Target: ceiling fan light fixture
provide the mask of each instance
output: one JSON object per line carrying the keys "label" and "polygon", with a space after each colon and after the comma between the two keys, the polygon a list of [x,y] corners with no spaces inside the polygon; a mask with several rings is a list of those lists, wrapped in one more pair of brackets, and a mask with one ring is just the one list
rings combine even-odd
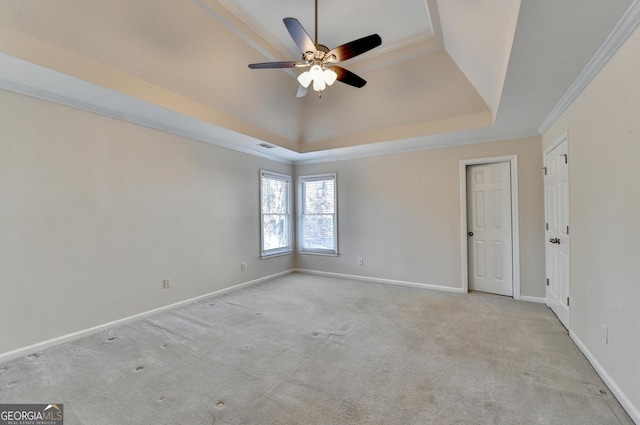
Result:
{"label": "ceiling fan light fixture", "polygon": [[305,88],[309,87],[313,82],[313,90],[320,92],[326,89],[327,86],[331,86],[337,79],[337,73],[330,69],[324,69],[320,64],[314,64],[309,71],[306,71],[300,74],[297,79],[301,86]]}
{"label": "ceiling fan light fixture", "polygon": [[323,78],[322,77],[320,78],[314,79],[313,83],[313,87],[314,91],[320,92],[325,90],[326,88],[326,84]]}
{"label": "ceiling fan light fixture", "polygon": [[313,87],[315,91],[321,91],[326,88],[326,84],[323,70],[321,66],[317,64],[311,66],[310,70],[302,73],[297,77],[298,81],[303,87],[307,88],[313,81]]}
{"label": "ceiling fan light fixture", "polygon": [[322,78],[323,71],[321,66],[317,64],[314,64],[310,69],[309,71],[314,81]]}
{"label": "ceiling fan light fixture", "polygon": [[308,88],[312,81],[312,77],[310,72],[309,71],[305,71],[299,75],[297,79],[301,86]]}
{"label": "ceiling fan light fixture", "polygon": [[326,84],[326,85],[330,86],[334,84],[337,79],[337,73],[334,71],[330,69],[324,69],[323,74],[323,78]]}
{"label": "ceiling fan light fixture", "polygon": [[365,80],[353,73],[335,64],[359,55],[381,45],[382,39],[377,33],[347,43],[330,50],[327,46],[318,43],[318,13],[317,0],[315,0],[315,22],[316,36],[314,42],[304,28],[297,19],[289,17],[282,19],[294,42],[302,52],[302,61],[285,61],[249,64],[250,69],[277,69],[311,67],[296,78],[299,83],[296,97],[302,97],[306,95],[309,88],[313,82],[313,90],[320,93],[337,81],[360,89],[366,84]]}
{"label": "ceiling fan light fixture", "polygon": [[325,69],[320,65],[316,64],[311,67],[309,71],[306,71],[300,74],[297,79],[301,86],[305,88],[309,87],[313,82],[313,90],[320,92],[326,89],[327,86],[331,86],[337,79],[337,73],[330,69]]}

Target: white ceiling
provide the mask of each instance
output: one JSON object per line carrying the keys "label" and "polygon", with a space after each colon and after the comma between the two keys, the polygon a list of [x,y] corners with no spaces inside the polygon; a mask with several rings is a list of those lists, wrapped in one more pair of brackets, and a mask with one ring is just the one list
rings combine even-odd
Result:
{"label": "white ceiling", "polygon": [[[318,43],[326,45],[330,49],[359,38],[376,33],[380,35],[384,41],[385,46],[401,47],[435,37],[428,6],[427,0],[403,0],[402,8],[398,8],[396,3],[383,1],[364,3],[358,1],[318,0]],[[253,0],[219,0],[219,2],[266,40],[277,47],[282,56],[290,56],[292,61],[300,59],[301,54],[286,30],[282,20],[286,17],[293,17],[299,20],[313,40],[315,36],[314,0],[306,0],[294,2],[287,0],[274,0],[257,2]],[[368,56],[375,56],[377,52],[390,50],[386,48],[373,51]]]}
{"label": "white ceiling", "polygon": [[[298,59],[299,55],[282,22],[282,17],[297,17],[313,38],[313,1],[253,0],[155,0],[91,2],[80,0],[58,0],[54,2],[0,0],[0,87],[75,106],[208,142],[288,161],[313,161],[537,135],[539,128],[628,11],[639,9],[633,0],[486,0],[477,3],[466,0],[403,0],[402,4],[380,0],[319,0],[319,41],[330,48],[373,33],[381,34],[384,45],[343,65],[369,81],[362,90],[337,83],[319,97],[295,98],[296,72],[280,70],[248,70],[247,63]],[[263,141],[277,148],[264,149]]]}

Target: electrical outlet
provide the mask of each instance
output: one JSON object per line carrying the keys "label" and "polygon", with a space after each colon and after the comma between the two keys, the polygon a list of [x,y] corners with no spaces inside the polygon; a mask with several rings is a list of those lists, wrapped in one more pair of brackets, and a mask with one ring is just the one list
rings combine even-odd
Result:
{"label": "electrical outlet", "polygon": [[171,286],[171,279],[165,279],[162,281],[163,285],[163,289],[169,289]]}
{"label": "electrical outlet", "polygon": [[241,271],[246,271],[247,269],[247,263],[245,262],[241,262]]}
{"label": "electrical outlet", "polygon": [[357,263],[358,265],[362,265],[364,264],[363,259],[362,257],[358,257],[357,259]]}
{"label": "electrical outlet", "polygon": [[603,324],[601,329],[603,342],[606,344],[608,344],[608,326],[605,324]]}

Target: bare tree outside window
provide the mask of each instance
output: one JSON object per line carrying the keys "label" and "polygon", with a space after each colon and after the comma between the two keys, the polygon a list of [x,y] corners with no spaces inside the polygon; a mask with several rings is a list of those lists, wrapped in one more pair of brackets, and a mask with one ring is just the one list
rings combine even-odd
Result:
{"label": "bare tree outside window", "polygon": [[274,174],[263,172],[261,182],[261,205],[262,227],[262,248],[263,256],[275,253],[286,252],[291,250],[291,245],[290,230],[291,226],[290,219],[290,180],[289,176]]}
{"label": "bare tree outside window", "polygon": [[301,218],[301,251],[325,253],[337,253],[336,242],[336,208],[335,175],[325,175],[321,176],[301,177],[302,211]]}

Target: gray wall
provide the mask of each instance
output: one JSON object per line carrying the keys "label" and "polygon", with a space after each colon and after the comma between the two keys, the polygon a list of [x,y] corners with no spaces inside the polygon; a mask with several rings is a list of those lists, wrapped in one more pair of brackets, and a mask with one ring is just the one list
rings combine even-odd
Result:
{"label": "gray wall", "polygon": [[[0,302],[0,354],[127,317],[297,267],[307,269],[460,288],[462,283],[460,238],[459,161],[465,159],[518,154],[519,168],[522,296],[544,297],[543,234],[539,231],[543,222],[540,138],[523,139],[300,166],[296,167],[297,174],[336,171],[338,175],[340,257],[298,255],[259,260],[258,176],[260,168],[292,174],[293,166],[236,152],[75,109],[0,90],[0,109],[3,119],[0,142],[0,194],[2,198]],[[172,278],[172,289],[160,289],[164,278]],[[248,271],[240,272],[241,261],[248,262]],[[364,257],[364,266],[356,265],[356,257]]]}
{"label": "gray wall", "polygon": [[[521,295],[532,297],[545,297],[543,180],[542,171],[541,139],[536,137],[365,158],[296,166],[296,175],[337,172],[339,223],[339,257],[331,257],[303,254],[296,255],[296,267],[303,269],[457,288],[462,288],[462,265],[460,191],[460,160],[510,155],[518,156],[519,177]],[[358,256],[364,259],[364,265],[357,265]]]}
{"label": "gray wall", "polygon": [[[0,353],[6,352],[195,297],[230,286],[292,269],[292,255],[264,260],[259,260],[259,169],[292,173],[292,166],[228,150],[94,114],[4,91],[0,91],[0,332]],[[173,288],[163,291],[161,281],[171,277]],[[249,264],[246,272],[239,271],[242,260]]]}
{"label": "gray wall", "polygon": [[[597,367],[612,378],[609,384],[619,390],[618,397],[633,414],[635,420],[640,423],[640,311],[640,76],[640,30],[637,29],[568,109],[543,137],[545,149],[552,146],[564,133],[568,132],[571,245],[570,287],[571,297],[571,333]],[[609,343],[605,344],[601,334],[602,324],[609,326]]]}

